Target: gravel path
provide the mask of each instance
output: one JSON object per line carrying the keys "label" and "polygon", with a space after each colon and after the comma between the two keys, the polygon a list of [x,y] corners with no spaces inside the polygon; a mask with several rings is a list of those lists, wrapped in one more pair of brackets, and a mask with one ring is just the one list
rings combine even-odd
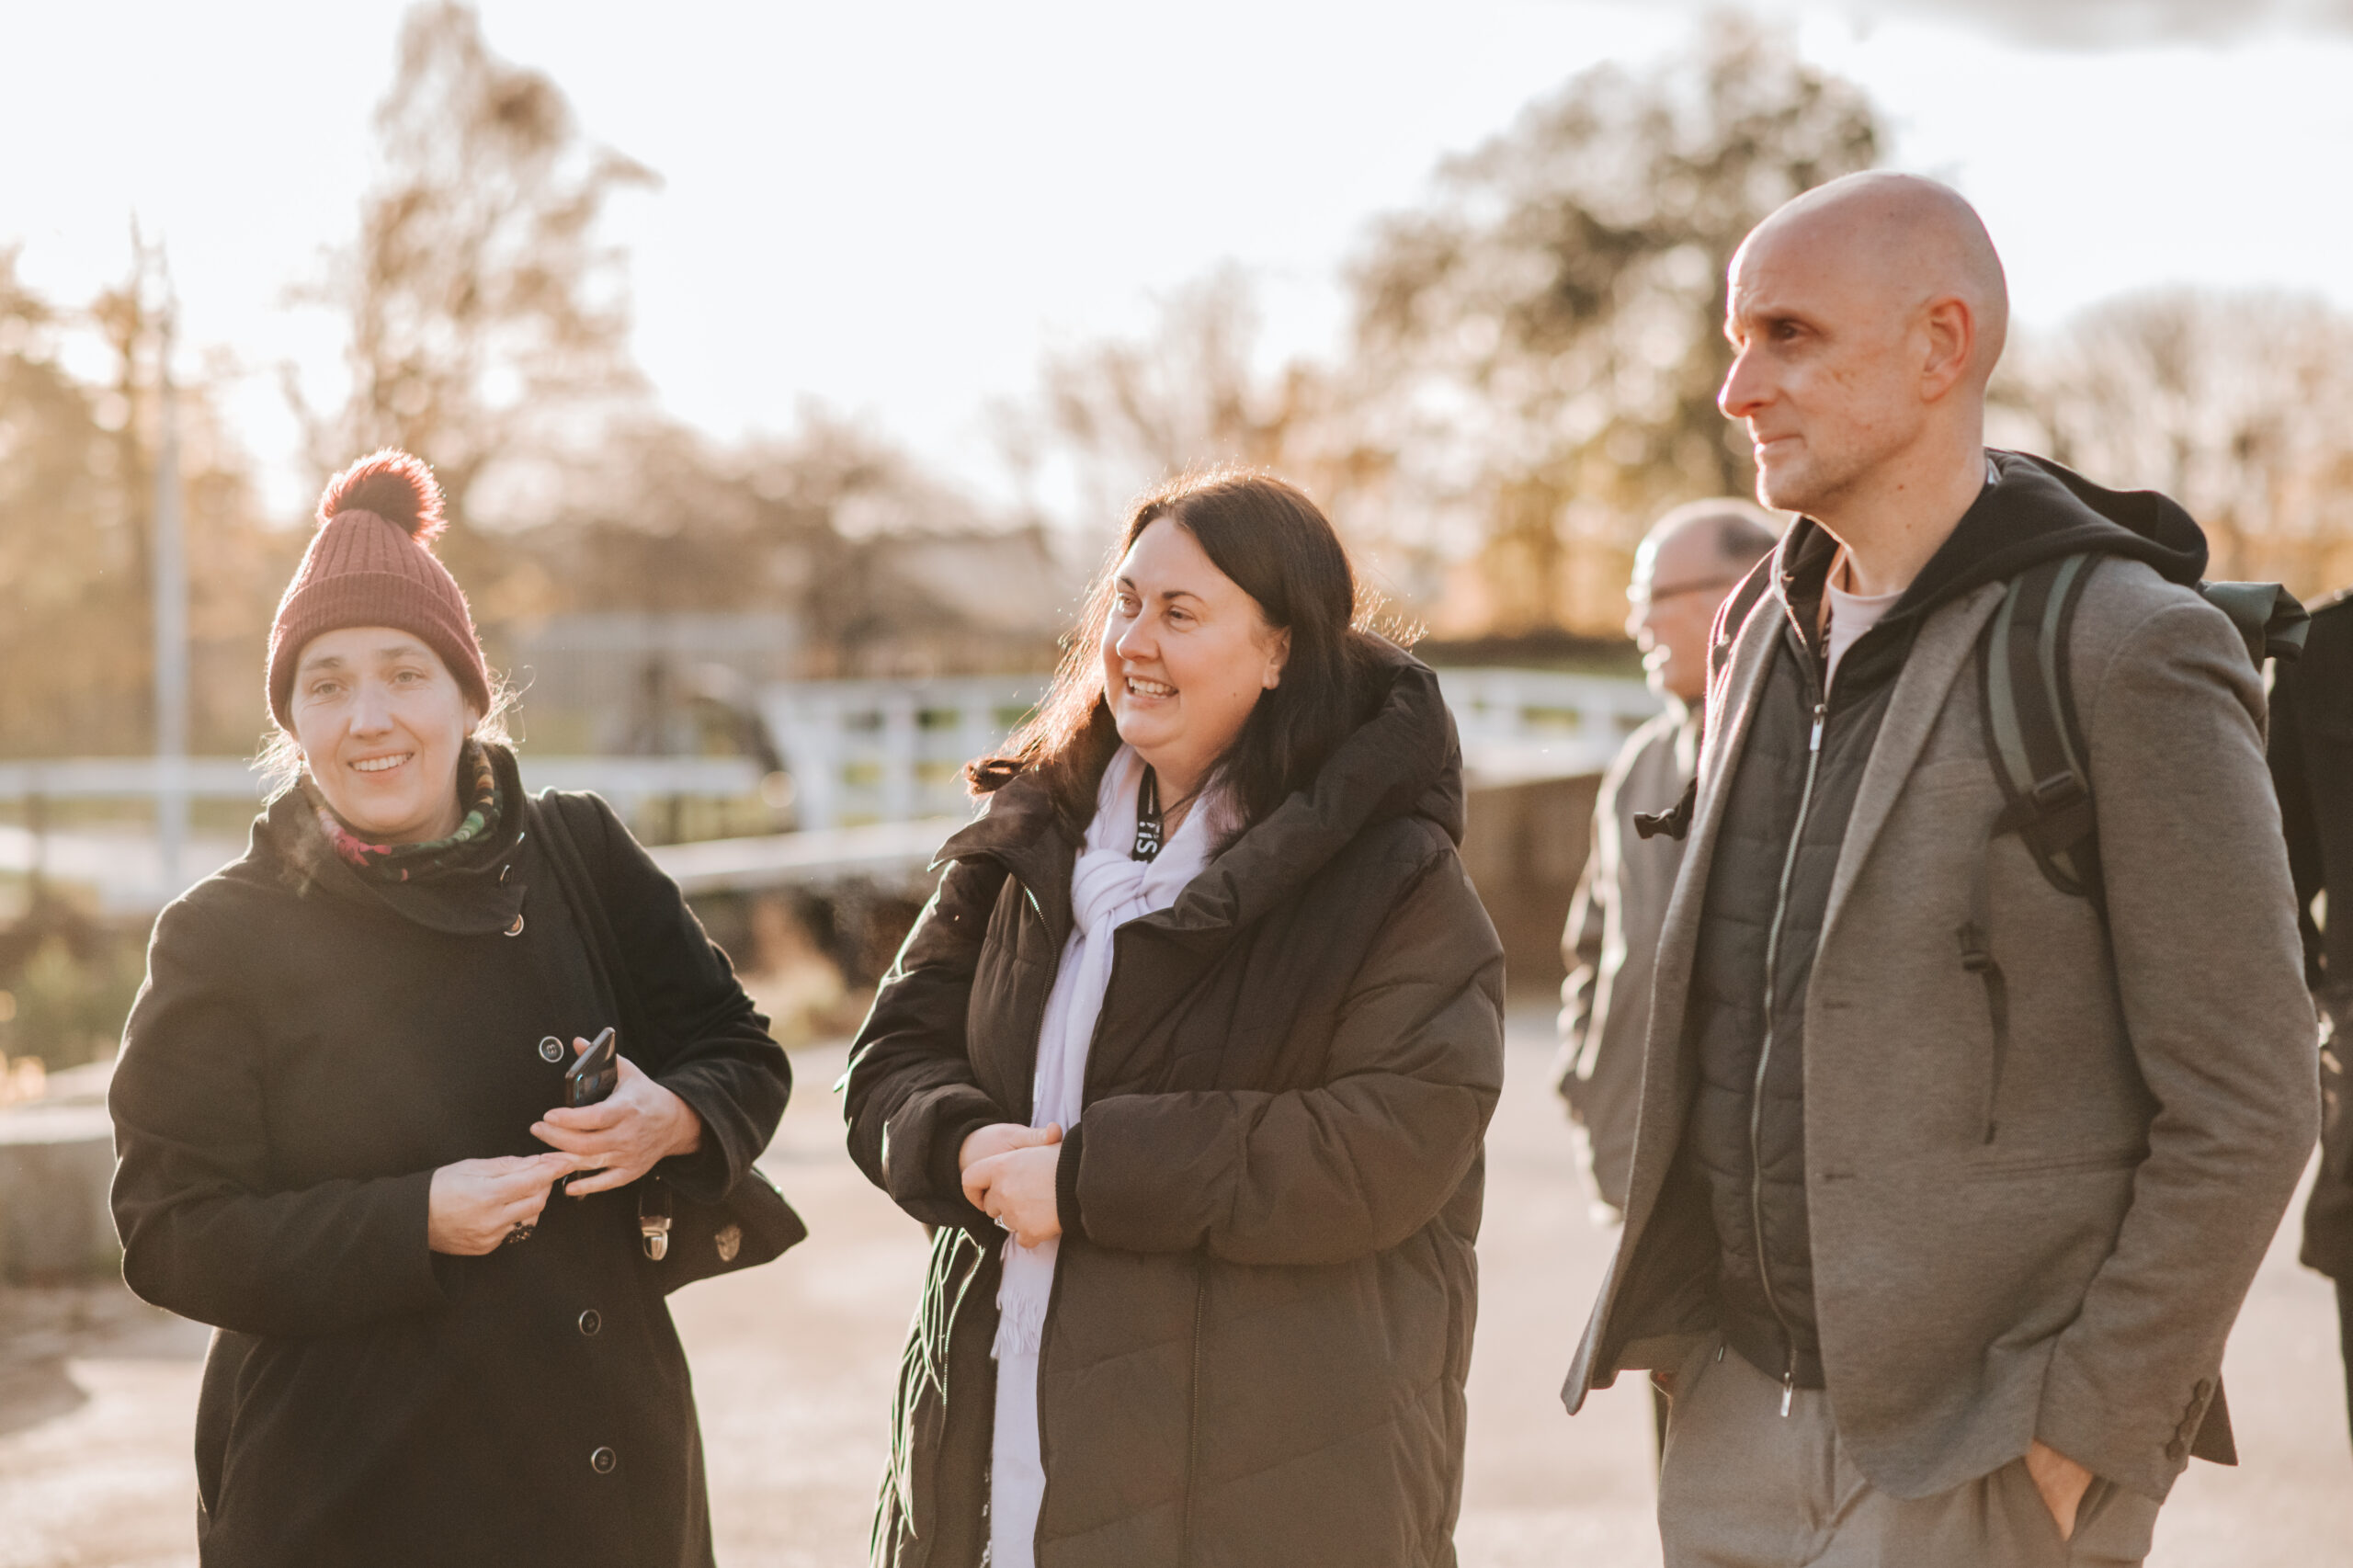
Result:
{"label": "gravel path", "polygon": [[[853,1568],[863,1561],[869,1507],[882,1460],[888,1392],[926,1251],[920,1232],[861,1179],[843,1155],[831,1085],[843,1062],[838,1046],[796,1052],[796,1101],[766,1163],[812,1223],[813,1239],[778,1266],[690,1288],[674,1301],[698,1379],[721,1560],[734,1568]],[[1562,1415],[1555,1392],[1610,1244],[1592,1224],[1546,1079],[1549,1018],[1534,1010],[1514,1017],[1509,1081],[1490,1142],[1480,1332],[1472,1373],[1471,1452],[1459,1546],[1466,1568],[1655,1568],[1646,1404],[1632,1382],[1598,1395],[1574,1422]],[[193,1477],[187,1449],[205,1330],[150,1311],[116,1290],[0,1293],[0,1568],[193,1568]],[[2295,1267],[2291,1232],[2278,1240],[2232,1345],[2226,1375],[2245,1464],[2236,1471],[2193,1465],[2162,1519],[2153,1568],[2313,1568],[2353,1560],[2353,1456],[2341,1414],[2333,1302],[2325,1282]]]}

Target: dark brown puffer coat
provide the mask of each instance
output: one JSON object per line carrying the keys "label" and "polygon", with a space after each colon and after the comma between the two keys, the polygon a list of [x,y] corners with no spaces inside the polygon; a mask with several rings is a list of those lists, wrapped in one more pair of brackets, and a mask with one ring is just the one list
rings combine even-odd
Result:
{"label": "dark brown puffer coat", "polygon": [[[1415,1568],[1454,1563],[1483,1180],[1483,1137],[1502,1078],[1502,950],[1456,854],[1464,818],[1459,748],[1431,672],[1392,653],[1369,717],[1303,790],[1241,836],[1165,910],[1123,926],[1086,1074],[1084,1115],[1063,1159],[1076,1162],[1076,1232],[1066,1226],[1041,1354],[1039,1404],[1047,1483],[1037,1537],[1040,1568]],[[949,868],[882,986],[847,1075],[850,1151],[870,1177],[937,1233],[925,1295],[901,1373],[893,1458],[876,1523],[876,1560],[897,1568],[973,1568],[983,1548],[1001,1232],[961,1196],[955,1152],[972,1127],[1029,1117],[1038,1029],[1072,921],[1068,891],[1076,847],[1040,785],[1020,777],[943,850]]]}

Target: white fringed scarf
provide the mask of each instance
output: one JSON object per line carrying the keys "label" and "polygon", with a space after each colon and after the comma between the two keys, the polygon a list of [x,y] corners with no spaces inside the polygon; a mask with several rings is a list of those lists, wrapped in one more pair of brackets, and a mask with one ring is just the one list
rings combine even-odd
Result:
{"label": "white fringed scarf", "polygon": [[[1105,770],[1094,816],[1074,870],[1072,888],[1074,922],[1045,1009],[1038,1043],[1031,1127],[1060,1124],[1067,1132],[1079,1119],[1087,1055],[1110,976],[1116,930],[1120,925],[1169,906],[1207,864],[1211,837],[1210,801],[1198,801],[1151,862],[1131,859],[1142,763],[1131,749],[1122,745]],[[1038,1354],[1059,1249],[1056,1240],[1025,1248],[1007,1237],[998,1301],[1002,1315],[993,1351],[998,1357]]]}

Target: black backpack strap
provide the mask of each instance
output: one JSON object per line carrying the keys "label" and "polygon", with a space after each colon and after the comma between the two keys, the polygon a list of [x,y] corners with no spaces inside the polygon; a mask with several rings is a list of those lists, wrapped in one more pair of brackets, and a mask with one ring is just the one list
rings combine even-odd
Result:
{"label": "black backpack strap", "polygon": [[1969,917],[1957,932],[1962,966],[1984,984],[1992,1030],[1992,1054],[1984,1121],[1984,1142],[1993,1142],[1998,1128],[1998,1100],[2010,1043],[2006,978],[1992,951],[1990,938],[1990,865],[1994,840],[2015,833],[2028,847],[2046,879],[2065,894],[2087,897],[2104,910],[2086,745],[2073,699],[2066,652],[2075,611],[2099,556],[2078,554],[2038,563],[2012,581],[1980,644],[1978,664],[1987,752],[2005,799],[1972,871]]}
{"label": "black backpack strap", "polygon": [[2067,653],[2073,620],[2083,592],[2101,556],[2077,554],[2036,564],[2012,582],[1980,646],[1980,667],[1986,747],[2006,803],[1992,835],[2018,834],[2047,880],[2062,892],[2104,903],[2086,745],[2075,703]]}

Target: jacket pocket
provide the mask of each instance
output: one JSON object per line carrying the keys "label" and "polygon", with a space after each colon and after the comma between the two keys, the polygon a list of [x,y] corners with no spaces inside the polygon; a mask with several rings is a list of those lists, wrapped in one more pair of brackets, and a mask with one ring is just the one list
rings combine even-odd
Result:
{"label": "jacket pocket", "polygon": [[1972,1163],[1964,1172],[1972,1179],[1997,1180],[2079,1172],[2101,1172],[2131,1168],[2148,1157],[2144,1146],[2120,1150],[2068,1153]]}

